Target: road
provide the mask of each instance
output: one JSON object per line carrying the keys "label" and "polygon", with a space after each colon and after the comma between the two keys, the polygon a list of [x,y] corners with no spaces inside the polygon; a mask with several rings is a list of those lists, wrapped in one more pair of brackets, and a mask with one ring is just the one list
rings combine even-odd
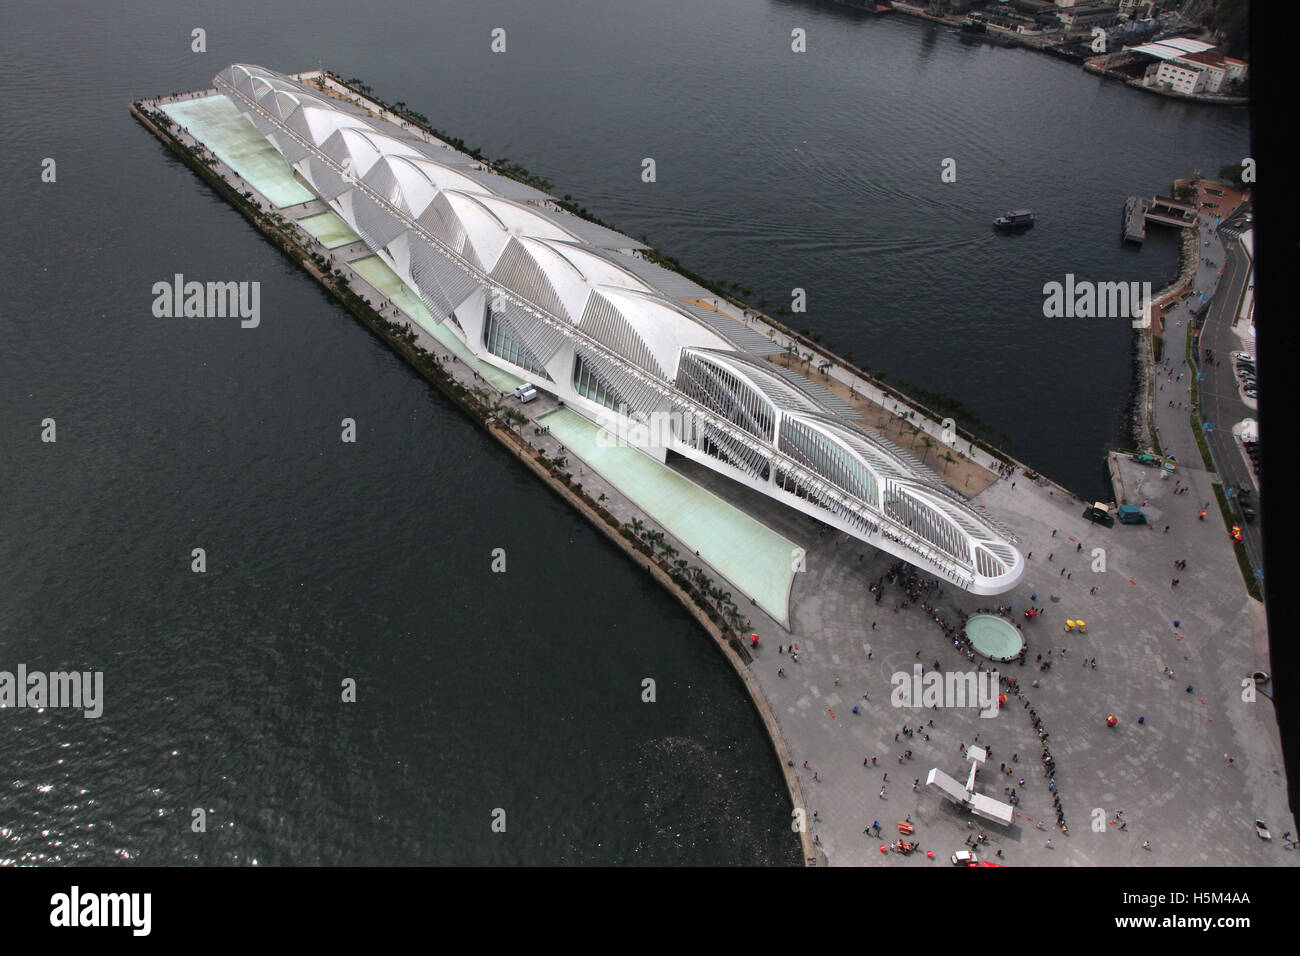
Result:
{"label": "road", "polygon": [[[1256,413],[1242,401],[1231,359],[1231,352],[1242,350],[1242,341],[1232,328],[1244,288],[1251,275],[1251,262],[1241,243],[1236,240],[1239,216],[1234,216],[1211,235],[1211,247],[1200,247],[1213,261],[1222,263],[1222,272],[1201,333],[1200,349],[1213,349],[1217,365],[1205,367],[1198,394],[1203,420],[1215,426],[1205,434],[1216,469],[1226,489],[1240,487],[1258,489],[1258,483],[1249,462],[1230,428],[1243,419],[1256,417]],[[1254,568],[1262,568],[1261,518],[1253,524],[1241,523],[1246,548]],[[1258,495],[1255,510],[1262,516],[1262,495]],[[1231,241],[1232,249],[1224,248]]]}

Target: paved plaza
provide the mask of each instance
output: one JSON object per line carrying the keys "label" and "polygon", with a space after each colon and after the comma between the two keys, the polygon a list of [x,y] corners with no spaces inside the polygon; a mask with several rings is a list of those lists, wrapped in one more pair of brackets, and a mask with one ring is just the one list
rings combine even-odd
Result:
{"label": "paved plaza", "polygon": [[[879,847],[908,815],[917,830],[913,838],[945,860],[974,832],[988,834],[985,856],[1015,865],[1275,865],[1296,863],[1296,854],[1256,838],[1253,822],[1260,815],[1279,833],[1296,829],[1287,807],[1274,711],[1266,695],[1243,702],[1243,678],[1264,665],[1263,610],[1247,597],[1220,521],[1196,521],[1209,481],[1200,474],[1188,495],[1173,495],[1174,478],[1148,488],[1152,526],[1105,528],[1082,519],[1083,502],[1025,480],[1000,481],[978,498],[1016,531],[1033,557],[1023,585],[993,600],[947,590],[922,597],[949,621],[993,603],[1011,604],[1028,640],[1027,664],[1000,664],[1002,674],[1014,677],[1047,731],[1069,836],[1057,830],[1038,740],[1023,702],[1014,694],[995,719],[980,719],[975,710],[907,710],[890,706],[890,675],[939,662],[943,670],[972,668],[928,614],[887,581],[879,605],[868,589],[894,562],[834,535],[794,537],[809,548],[808,572],[795,581],[792,640],[799,642],[799,664],[765,647],[753,666],[792,752],[820,843],[831,865],[923,865],[923,856],[880,855]],[[974,820],[922,784],[932,766],[964,781],[970,765],[960,755],[976,736],[993,750],[979,777],[982,792],[999,799],[1014,785],[1021,800],[1010,828]],[[1044,615],[1031,622],[1020,616],[1035,592]],[[1088,633],[1064,633],[1066,619],[1085,619]],[[882,823],[882,840],[862,833],[877,819]],[[1097,547],[1104,551],[1105,571],[1092,571]],[[924,724],[921,731],[895,742],[894,733]],[[1044,672],[1034,662],[1049,653],[1054,665]]]}

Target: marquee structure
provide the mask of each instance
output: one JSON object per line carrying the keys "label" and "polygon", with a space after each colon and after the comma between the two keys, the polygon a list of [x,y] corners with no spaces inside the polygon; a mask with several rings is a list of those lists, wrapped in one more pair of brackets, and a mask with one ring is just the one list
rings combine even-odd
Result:
{"label": "marquee structure", "polygon": [[257,66],[234,64],[215,77],[216,86],[281,154],[306,183],[479,359],[515,374],[663,462],[672,451],[971,592],[996,595],[1013,587],[1024,574],[1024,562],[1012,536],[912,456],[854,421],[855,409],[828,390],[762,357],[783,350],[764,336],[707,307],[714,294],[645,258],[643,244],[562,210],[547,193],[495,173],[473,158],[306,83]]}

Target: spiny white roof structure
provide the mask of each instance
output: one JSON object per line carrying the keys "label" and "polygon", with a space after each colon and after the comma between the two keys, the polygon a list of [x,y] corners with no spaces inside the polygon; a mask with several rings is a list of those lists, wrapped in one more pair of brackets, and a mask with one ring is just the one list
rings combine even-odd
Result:
{"label": "spiny white roof structure", "polygon": [[663,461],[672,450],[976,594],[999,594],[1019,582],[1025,566],[1011,536],[903,450],[850,420],[854,409],[831,392],[760,357],[780,351],[767,338],[702,305],[713,293],[637,255],[644,245],[561,210],[547,194],[496,174],[460,151],[427,141],[354,105],[264,68],[236,63],[216,76],[216,86],[285,158],[303,179],[482,360],[527,378],[591,420],[620,424],[670,422],[640,448]]}

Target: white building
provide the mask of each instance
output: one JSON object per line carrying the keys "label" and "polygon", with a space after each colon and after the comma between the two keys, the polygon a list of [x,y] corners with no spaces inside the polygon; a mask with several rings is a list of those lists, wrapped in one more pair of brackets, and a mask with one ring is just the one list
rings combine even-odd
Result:
{"label": "white building", "polygon": [[1145,71],[1143,85],[1166,88],[1185,95],[1197,93],[1220,93],[1229,82],[1245,79],[1249,68],[1244,61],[1225,56],[1211,44],[1189,38],[1177,37],[1128,48],[1131,52],[1156,58]]}
{"label": "white building", "polygon": [[906,452],[853,421],[853,406],[810,381],[761,357],[781,350],[761,334],[705,306],[714,294],[645,258],[637,241],[562,211],[548,194],[494,173],[472,158],[268,69],[236,63],[215,77],[215,85],[287,160],[304,182],[393,270],[477,357],[536,385],[591,421],[637,437],[640,450],[664,462],[670,453],[685,457],[975,594],[999,594],[1017,585],[1026,567],[1011,535]]}

